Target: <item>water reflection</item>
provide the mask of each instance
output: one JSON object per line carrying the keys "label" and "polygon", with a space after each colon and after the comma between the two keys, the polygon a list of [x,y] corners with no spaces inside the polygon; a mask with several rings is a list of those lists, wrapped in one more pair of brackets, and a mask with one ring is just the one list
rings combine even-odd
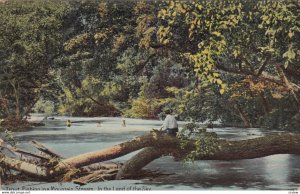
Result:
{"label": "water reflection", "polygon": [[295,189],[300,188],[300,156],[296,155],[290,155],[289,164],[288,163],[289,167],[288,181],[290,181],[291,187],[293,189]]}
{"label": "water reflection", "polygon": [[156,178],[156,179],[145,181],[149,184],[162,185],[166,183],[175,185],[192,186],[196,188],[201,188],[210,189],[219,188],[260,189],[265,188],[269,183],[257,172],[263,172],[263,159],[242,160],[230,161],[197,161],[190,165],[184,164],[177,162],[172,162],[170,157],[167,164],[165,161],[156,161],[150,164],[149,164],[148,168],[153,168],[159,166],[162,171],[166,173],[172,173],[176,168],[176,174],[169,176]]}
{"label": "water reflection", "polygon": [[264,161],[264,173],[263,173],[266,180],[272,184],[277,185],[283,184],[287,182],[288,182],[288,177],[290,169],[289,166],[290,155],[286,154],[278,154],[280,155],[275,155],[269,156],[264,158],[263,163]]}

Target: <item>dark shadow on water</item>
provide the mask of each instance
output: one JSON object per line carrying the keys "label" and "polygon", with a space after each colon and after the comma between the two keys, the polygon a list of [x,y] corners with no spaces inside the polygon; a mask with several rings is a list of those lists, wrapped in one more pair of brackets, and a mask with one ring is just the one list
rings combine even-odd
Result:
{"label": "dark shadow on water", "polygon": [[[149,126],[149,124],[145,123],[128,123],[127,126]],[[151,126],[162,126],[162,124],[151,124]]]}
{"label": "dark shadow on water", "polygon": [[46,143],[48,142],[55,143],[71,143],[84,142],[88,143],[99,142],[113,142],[124,141],[129,140],[136,136],[139,136],[143,134],[143,132],[137,131],[131,131],[133,132],[115,133],[117,134],[111,133],[89,133],[67,134],[40,134],[16,136],[15,139],[19,142],[27,142],[33,140],[35,140]]}
{"label": "dark shadow on water", "polygon": [[[299,187],[300,177],[299,173],[300,165],[299,161],[300,156],[290,156],[291,160],[285,162],[290,163],[284,168],[285,164],[276,161],[276,156],[262,158],[231,161],[196,161],[194,164],[188,165],[178,162],[171,161],[168,158],[164,159],[164,163],[157,161],[147,167],[150,168],[159,167],[162,172],[165,173],[175,172],[176,174],[168,176],[162,176],[147,180],[143,180],[143,184],[152,185],[158,187],[162,187],[167,184],[171,189],[190,187],[197,189],[227,189],[272,190],[284,190],[293,189]],[[266,165],[270,165],[278,169],[277,174],[268,170]],[[290,174],[290,176],[286,180],[282,178],[282,170]],[[289,155],[277,155],[277,158],[284,158]]]}
{"label": "dark shadow on water", "polygon": [[298,184],[298,187],[300,187],[300,161],[299,163],[300,159],[300,156],[298,155],[291,155],[291,157],[289,161],[289,166],[291,169],[289,173],[288,178],[291,182]]}
{"label": "dark shadow on water", "polygon": [[197,175],[189,176],[188,174],[185,176],[172,175],[168,177],[165,176],[151,181],[147,180],[143,183],[150,185],[161,186],[167,184],[173,185],[172,188],[176,189],[179,185],[184,186],[191,186],[195,188],[211,189],[219,187],[224,188],[236,187],[238,189],[266,189],[269,183],[264,181],[262,177],[244,174],[239,175],[233,171],[232,174],[225,174],[222,176],[214,176],[214,177],[203,175]]}
{"label": "dark shadow on water", "polygon": [[41,130],[46,131],[62,131],[67,129],[66,126],[56,127],[58,126],[53,127],[49,126],[45,126],[41,129],[42,128],[34,128],[29,131],[39,131]]}
{"label": "dark shadow on water", "polygon": [[73,121],[71,120],[72,123],[95,123],[102,122],[100,123],[113,122],[109,119],[95,119],[91,120],[81,120],[75,121],[77,120]]}

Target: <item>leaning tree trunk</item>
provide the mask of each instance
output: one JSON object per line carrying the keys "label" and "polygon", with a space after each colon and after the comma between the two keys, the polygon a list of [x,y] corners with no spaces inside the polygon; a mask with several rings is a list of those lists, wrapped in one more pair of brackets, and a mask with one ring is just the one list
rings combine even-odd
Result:
{"label": "leaning tree trunk", "polygon": [[271,106],[264,94],[264,92],[260,92],[259,94],[260,100],[261,98],[261,103],[262,103],[265,114],[266,115],[268,115],[272,110]]}
{"label": "leaning tree trunk", "polygon": [[[164,155],[171,155],[178,159],[183,159],[192,151],[196,149],[194,140],[189,140],[185,147],[182,148],[180,139],[160,132],[152,132],[123,143],[102,150],[86,153],[66,159],[58,158],[56,165],[49,165],[45,166],[34,164],[24,161],[13,159],[6,156],[0,156],[1,167],[5,166],[38,179],[59,180],[74,181],[80,184],[84,184],[91,181],[111,179],[119,179],[128,177],[137,172],[152,161]],[[300,134],[285,133],[281,134],[275,134],[253,139],[237,141],[230,141],[222,139],[217,139],[218,149],[212,154],[200,154],[195,156],[195,160],[233,160],[257,158],[277,154],[296,154],[300,155]],[[90,167],[94,164],[110,160],[138,150],[142,150],[130,159],[121,167],[114,165],[114,168],[103,168],[96,170]]]}
{"label": "leaning tree trunk", "polygon": [[298,109],[298,112],[300,112],[300,100],[298,96],[297,95],[297,91],[299,91],[300,90],[298,85],[292,84],[287,78],[281,65],[276,65],[276,68],[279,75],[280,75],[281,79],[286,86],[289,91],[291,92],[292,96],[293,97]]}
{"label": "leaning tree trunk", "polygon": [[158,158],[171,151],[172,150],[162,149],[157,149],[153,147],[149,147],[145,148],[140,152],[133,157],[125,163],[125,164],[118,172],[116,176],[116,179],[119,179],[130,176],[141,169],[148,164],[154,160]]}
{"label": "leaning tree trunk", "polygon": [[234,107],[237,111],[239,113],[240,117],[242,120],[244,124],[244,127],[247,128],[251,127],[251,124],[249,120],[244,112],[237,102],[235,102]]}

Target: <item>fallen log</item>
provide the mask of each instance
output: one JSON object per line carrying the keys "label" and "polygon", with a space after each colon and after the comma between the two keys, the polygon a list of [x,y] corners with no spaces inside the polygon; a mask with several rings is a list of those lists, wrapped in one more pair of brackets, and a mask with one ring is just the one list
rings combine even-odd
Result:
{"label": "fallen log", "polygon": [[0,147],[1,149],[5,149],[7,150],[16,157],[22,158],[23,155],[32,157],[33,158],[37,158],[37,159],[46,161],[50,159],[51,159],[51,158],[37,154],[31,152],[18,148],[12,146],[8,143],[4,142],[1,138],[0,141]]}
{"label": "fallen log", "polygon": [[26,155],[31,157],[40,159],[41,160],[48,161],[50,158],[51,160],[51,158],[44,156],[29,152],[25,150],[17,148],[13,149],[11,149],[13,152],[18,153],[22,155]]}
{"label": "fallen log", "polygon": [[73,181],[75,184],[84,185],[91,182],[102,181],[115,179],[115,177],[118,171],[118,169],[112,169],[110,170],[101,170],[95,171],[92,173],[87,175],[74,180]]}
{"label": "fallen log", "polygon": [[[4,165],[27,175],[38,177],[60,180],[69,172],[72,176],[65,180],[70,181],[74,181],[80,184],[85,184],[91,181],[105,179],[109,179],[113,177],[120,179],[128,177],[137,172],[150,162],[164,155],[171,155],[177,158],[182,159],[186,157],[189,153],[197,148],[194,140],[187,140],[186,147],[181,147],[182,140],[159,132],[154,132],[135,138],[130,141],[97,151],[82,154],[66,159],[60,160],[57,166],[53,166],[43,167],[22,161],[20,161],[3,156],[1,156],[1,167]],[[209,154],[202,154],[195,155],[195,160],[232,160],[258,158],[275,154],[296,154],[300,155],[300,134],[283,133],[281,134],[274,134],[263,137],[252,139],[237,141],[230,141],[222,139],[216,139],[218,149]],[[124,155],[140,149],[144,149],[129,160],[120,168],[118,164],[114,164],[105,168],[97,170],[86,170],[97,163],[110,160]],[[106,173],[111,170],[115,173]]]}
{"label": "fallen log", "polygon": [[105,170],[114,169],[119,169],[120,167],[121,165],[122,167],[122,163],[95,163],[97,164],[92,164],[83,168],[87,169],[85,170],[88,171],[93,171],[107,169]]}
{"label": "fallen log", "polygon": [[34,164],[19,160],[10,158],[3,155],[0,155],[0,161],[1,167],[12,169],[21,173],[23,173],[26,175],[32,176],[34,177],[43,179],[48,178],[49,173],[47,168],[39,166]]}
{"label": "fallen log", "polygon": [[[225,160],[248,159],[262,157],[275,154],[300,154],[300,134],[294,134],[286,133],[284,134],[276,134],[249,140],[235,141],[229,141],[220,139],[218,140],[219,150],[212,155],[199,155],[194,158],[198,160]],[[159,133],[150,133],[127,142],[101,150],[80,155],[63,160],[63,164],[59,164],[54,172],[63,172],[65,168],[77,168],[97,162],[100,162],[116,158],[145,147],[154,147],[157,149],[168,148],[168,154],[175,156],[178,158],[183,158],[191,151],[195,149],[194,142],[191,140],[185,150],[180,148],[180,140],[171,136]],[[143,163],[147,164],[158,157],[154,154],[152,158],[142,157],[136,157],[139,160],[133,159],[138,168],[141,168]],[[118,178],[120,178],[119,174]]]}
{"label": "fallen log", "polygon": [[61,155],[53,151],[49,148],[47,147],[43,144],[37,141],[34,140],[30,141],[31,144],[39,150],[47,155],[49,155],[51,159],[52,157],[59,158],[64,158]]}
{"label": "fallen log", "polygon": [[[163,149],[157,149],[153,147],[149,147],[145,148],[129,160],[121,167],[116,176],[116,178],[117,180],[128,177],[140,170],[145,166],[155,159],[159,158],[165,154],[169,152],[169,150]],[[143,158],[142,160],[140,159]]]}
{"label": "fallen log", "polygon": [[249,159],[258,158],[278,154],[295,154],[300,155],[300,134],[286,133],[281,133],[277,134],[274,134],[263,137],[256,138],[252,139],[238,141],[234,141],[220,140],[218,142],[220,149],[212,155],[199,155],[194,159],[201,160],[230,160]]}
{"label": "fallen log", "polygon": [[72,157],[62,161],[65,164],[59,164],[61,165],[57,166],[57,170],[63,169],[66,165],[77,168],[91,164],[99,162],[105,161],[119,157],[148,146],[153,139],[151,139],[151,135],[147,135],[145,136],[139,137],[127,142],[117,145],[101,150],[87,153]]}

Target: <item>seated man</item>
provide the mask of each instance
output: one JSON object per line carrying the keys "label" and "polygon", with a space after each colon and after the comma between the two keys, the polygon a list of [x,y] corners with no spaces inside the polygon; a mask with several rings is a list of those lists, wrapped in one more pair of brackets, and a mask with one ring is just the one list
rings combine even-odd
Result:
{"label": "seated man", "polygon": [[163,129],[166,133],[171,135],[176,136],[176,135],[178,131],[178,125],[176,120],[174,116],[172,115],[171,114],[171,110],[167,110],[165,111],[166,117],[163,124],[161,129]]}

